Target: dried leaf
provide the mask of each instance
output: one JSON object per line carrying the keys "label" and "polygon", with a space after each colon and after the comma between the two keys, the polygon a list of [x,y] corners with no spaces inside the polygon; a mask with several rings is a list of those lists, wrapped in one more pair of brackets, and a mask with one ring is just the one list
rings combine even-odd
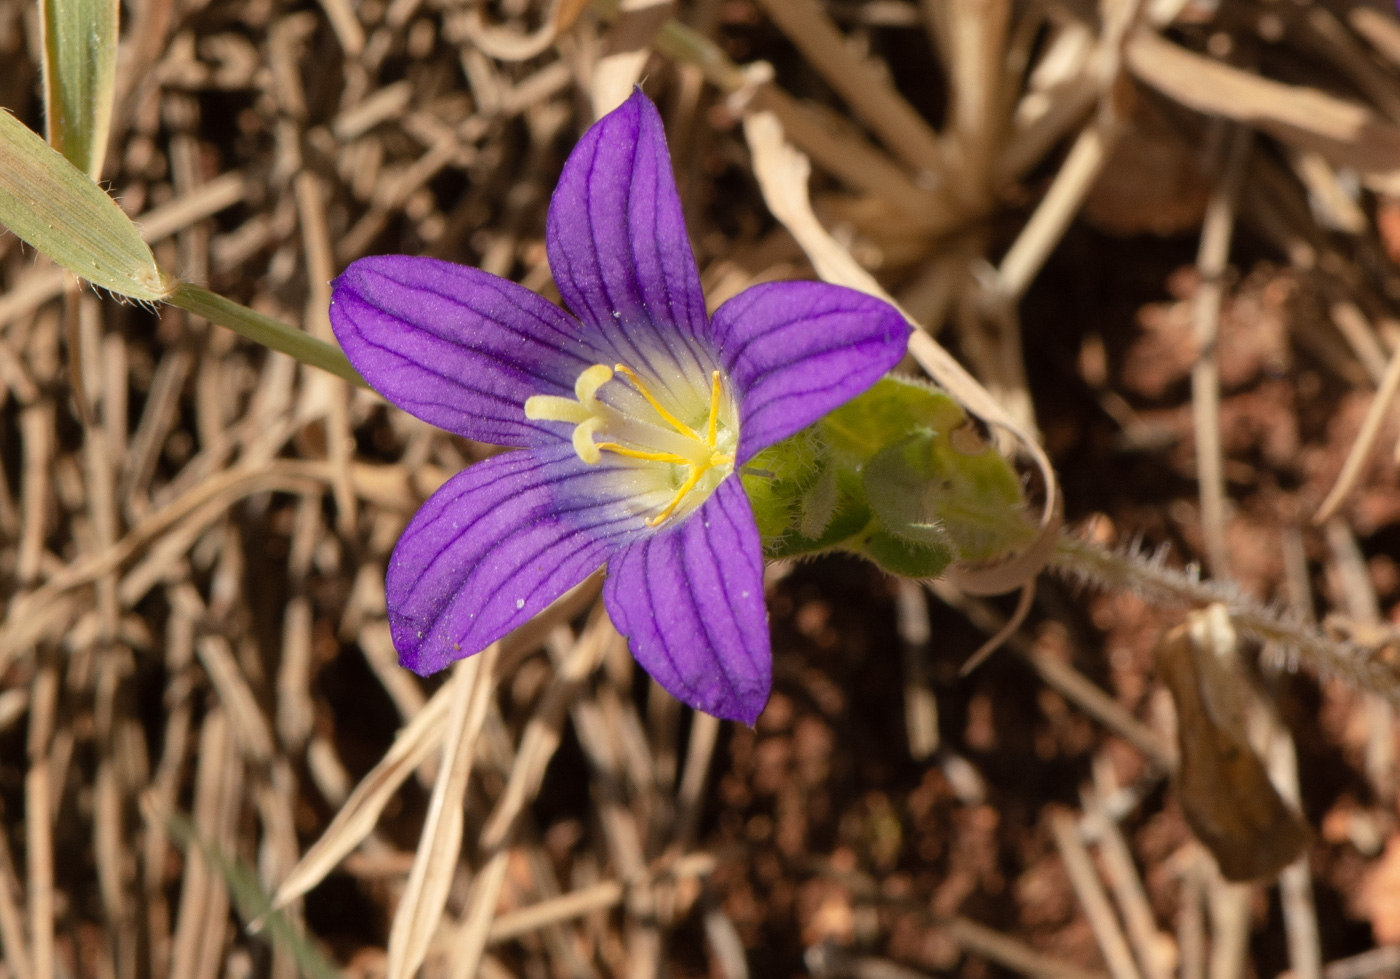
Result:
{"label": "dried leaf", "polygon": [[1127,62],[1133,73],[1158,91],[1198,111],[1230,119],[1264,131],[1291,145],[1318,151],[1332,163],[1366,172],[1392,172],[1400,159],[1400,128],[1362,104],[1340,99],[1313,88],[1277,82],[1194,53],[1146,32],[1136,34],[1127,47]]}
{"label": "dried leaf", "polygon": [[1195,835],[1214,855],[1224,876],[1232,882],[1272,878],[1301,854],[1311,835],[1304,821],[1285,804],[1248,739],[1241,673],[1237,669],[1234,631],[1224,607],[1217,604],[1202,612],[1192,613],[1188,622],[1169,631],[1157,645],[1155,656],[1159,678],[1170,688],[1176,707],[1180,758],[1175,787],[1184,813]]}

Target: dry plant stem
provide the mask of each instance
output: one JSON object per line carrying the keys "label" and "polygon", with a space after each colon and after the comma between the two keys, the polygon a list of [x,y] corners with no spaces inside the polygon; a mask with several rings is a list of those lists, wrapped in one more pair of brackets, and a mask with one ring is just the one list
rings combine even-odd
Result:
{"label": "dry plant stem", "polygon": [[904,670],[904,699],[906,727],[911,758],[922,763],[937,751],[939,742],[937,701],[927,678],[926,653],[931,636],[926,593],[917,582],[899,579],[896,584],[896,606],[897,630],[900,636]]}
{"label": "dry plant stem", "polygon": [[412,868],[390,932],[386,968],[386,979],[402,979],[413,975],[422,964],[429,942],[441,919],[460,854],[464,822],[464,798],[476,751],[476,745],[495,684],[494,669],[501,644],[493,643],[486,651],[459,662],[453,673],[454,694],[447,720],[447,738],[443,750],[443,759]]}
{"label": "dry plant stem", "polygon": [[617,18],[609,25],[603,44],[604,52],[594,67],[589,85],[595,120],[621,105],[638,81],[651,53],[651,46],[657,33],[673,12],[673,0],[632,0],[620,6]]}
{"label": "dry plant stem", "polygon": [[[927,901],[891,899],[883,892],[880,882],[868,874],[855,870],[837,870],[828,864],[818,866],[818,872],[840,882],[860,898],[873,904],[886,905],[924,917],[932,927],[942,930],[965,951],[981,956],[989,961],[1025,975],[1061,979],[1105,979],[1102,973],[1086,970],[1044,954],[1032,946],[963,916],[931,914]],[[981,800],[969,804],[981,805]]]}
{"label": "dry plant stem", "polygon": [[673,840],[674,846],[682,852],[690,848],[698,835],[700,820],[703,813],[704,791],[721,724],[719,720],[708,714],[694,712],[684,768],[677,792],[677,814]]}
{"label": "dry plant stem", "polygon": [[[17,599],[0,627],[0,673],[10,660],[51,629],[69,613],[63,601],[67,592],[93,582],[113,568],[121,565],[153,541],[159,541],[158,552],[126,576],[119,587],[118,599],[128,606],[140,600],[164,572],[170,553],[181,554],[228,508],[246,496],[275,491],[305,494],[333,477],[327,463],[294,460],[260,461],[253,459],[254,465],[235,467],[197,484],[141,522],[106,551],[83,558],[55,572],[42,587]],[[408,509],[415,503],[415,491],[405,484],[387,500],[378,494],[371,467],[356,466],[355,483],[358,492],[397,509]],[[186,539],[184,543],[167,532],[178,525]]]}
{"label": "dry plant stem", "polygon": [[1388,358],[1372,324],[1357,304],[1350,299],[1344,298],[1331,303],[1328,312],[1332,323],[1342,335],[1373,383],[1379,387],[1382,383],[1386,372]]}
{"label": "dry plant stem", "polygon": [[0,949],[3,953],[3,961],[10,970],[15,979],[32,979],[32,970],[28,944],[25,939],[23,915],[18,902],[22,896],[22,890],[15,872],[6,831],[0,827]]}
{"label": "dry plant stem", "polygon": [[1400,966],[1400,947],[1390,946],[1376,949],[1330,963],[1323,970],[1323,979],[1368,979],[1368,977],[1394,973]]}
{"label": "dry plant stem", "polygon": [[[626,887],[621,881],[605,881],[499,916],[492,921],[488,934],[488,943],[493,944],[511,940],[541,929],[548,925],[563,922],[595,912],[620,905],[626,899]],[[678,859],[663,874],[677,880],[705,876],[712,872],[716,864],[715,858],[706,853],[697,853]]]}
{"label": "dry plant stem", "polygon": [[196,644],[197,656],[226,713],[235,742],[245,757],[260,767],[269,763],[274,751],[272,735],[254,694],[228,640],[220,634],[203,636]]}
{"label": "dry plant stem", "polygon": [[1238,979],[1243,975],[1248,954],[1250,885],[1232,883],[1223,879],[1211,859],[1210,864],[1211,875],[1207,891],[1211,934],[1211,945],[1208,963],[1208,979]]}
{"label": "dry plant stem", "polygon": [[1196,361],[1192,370],[1192,398],[1202,527],[1208,564],[1214,577],[1230,577],[1229,553],[1225,535],[1226,507],[1223,452],[1220,437],[1220,382],[1217,349],[1218,334],[1230,248],[1240,191],[1250,151],[1251,133],[1247,127],[1235,126],[1231,131],[1225,169],[1207,204],[1196,263],[1200,278],[1193,304]]}
{"label": "dry plant stem", "polygon": [[1391,170],[1400,151],[1400,128],[1365,106],[1328,95],[1318,89],[1281,84],[1190,51],[1147,32],[1138,32],[1127,42],[1126,54],[1128,67],[1142,81],[1192,109],[1247,124],[1264,131],[1290,145],[1319,150],[1331,163],[1365,172]]}
{"label": "dry plant stem", "polygon": [[943,153],[936,133],[872,65],[854,55],[839,30],[816,0],[759,0],[759,5],[802,52],[810,63],[896,156],[915,171],[938,175],[944,170]]}
{"label": "dry plant stem", "polygon": [[[750,979],[743,942],[733,922],[716,902],[710,902],[703,915],[703,924],[707,942],[711,950],[711,973],[717,970],[724,979]],[[888,964],[899,972],[909,974],[904,979],[921,979],[920,975],[893,963]]]}
{"label": "dry plant stem", "polygon": [[[1320,979],[1322,972],[1321,944],[1308,857],[1305,853],[1281,872],[1278,882],[1288,948],[1290,969],[1295,979]],[[1282,797],[1295,808],[1300,808],[1300,798],[1296,752],[1292,737],[1284,726],[1273,720],[1267,761],[1270,778]]]}
{"label": "dry plant stem", "polygon": [[[16,576],[21,586],[28,586],[37,580],[47,529],[55,434],[55,413],[52,401],[44,399],[25,406],[20,415],[20,432],[23,444],[21,486],[21,531],[16,558]],[[10,605],[11,612],[24,599],[20,598]],[[5,657],[0,652],[0,665]]]}
{"label": "dry plant stem", "polygon": [[46,662],[38,670],[31,688],[31,709],[27,743],[29,766],[25,781],[25,818],[30,964],[34,979],[52,979],[55,970],[54,925],[53,822],[51,756],[57,719],[57,705],[59,694],[59,676],[57,666]]}
{"label": "dry plant stem", "polygon": [[1110,759],[1101,754],[1095,759],[1093,767],[1094,788],[1092,793],[1086,792],[1086,814],[1097,821],[1099,851],[1104,870],[1120,912],[1139,965],[1146,979],[1170,979],[1172,972],[1171,963],[1163,950],[1164,936],[1159,934],[1150,904],[1127,842],[1109,807],[1109,799],[1117,790]]}
{"label": "dry plant stem", "polygon": [[1382,111],[1393,122],[1400,122],[1400,92],[1391,77],[1374,64],[1365,48],[1332,12],[1322,7],[1313,6],[1307,9],[1301,19],[1304,26],[1303,39],[1322,54]]}
{"label": "dry plant stem", "polygon": [[[637,751],[629,751],[633,728],[626,721],[637,720],[630,704],[624,707],[619,684],[630,677],[630,663],[623,659],[625,651],[620,639],[610,646],[611,659],[605,657],[605,666],[618,665],[623,669],[604,669],[603,678],[612,682],[601,683],[594,696],[579,698],[570,706],[571,720],[597,783],[599,818],[615,870],[624,880],[641,881],[647,876],[642,820],[627,806],[625,782],[631,782],[634,796],[645,801],[656,785],[649,751],[642,744]],[[651,887],[636,887],[629,896],[626,934],[630,973],[639,977],[653,975],[662,967],[664,938],[658,926],[656,895]],[[569,654],[567,642],[547,643],[552,658],[562,666]],[[565,629],[555,635],[565,637]]]}
{"label": "dry plant stem", "polygon": [[966,918],[955,917],[936,919],[936,923],[965,951],[978,955],[1006,968],[1029,976],[1044,977],[1048,979],[1101,979],[1101,973],[1090,972],[1046,956],[1033,947]]}
{"label": "dry plant stem", "polygon": [[[899,213],[915,219],[928,227],[930,233],[941,233],[955,228],[966,217],[951,206],[945,195],[917,187],[902,166],[864,139],[859,131],[842,118],[821,113],[820,107],[800,102],[773,83],[760,84],[755,92],[756,73],[734,63],[710,39],[678,21],[670,20],[663,25],[654,40],[657,51],[683,64],[697,68],[723,92],[743,96],[752,92],[752,108],[769,110],[777,116],[791,139],[824,169],[855,188],[887,201]],[[606,14],[616,10],[616,0],[609,3],[595,0],[594,6]]]}
{"label": "dry plant stem", "polygon": [[[221,944],[222,918],[214,928],[209,906],[215,891],[222,888],[197,848],[191,848],[186,854],[177,924],[173,941],[169,974],[173,977],[194,976],[205,935],[212,938],[217,934]],[[200,734],[193,815],[195,824],[203,833],[213,830],[223,803],[223,767],[235,767],[236,758],[223,711],[214,710],[207,716]]]}
{"label": "dry plant stem", "polygon": [[1179,973],[1181,979],[1206,979],[1206,934],[1204,904],[1204,890],[1202,863],[1207,857],[1195,842],[1187,844],[1194,849],[1193,857],[1183,869],[1181,877],[1181,894],[1177,925],[1177,941],[1180,964]]}
{"label": "dry plant stem", "polygon": [[952,207],[942,194],[917,187],[897,163],[863,138],[857,130],[843,119],[831,117],[816,107],[798,100],[773,84],[767,84],[754,93],[753,108],[770,110],[779,118],[786,133],[823,169],[852,187],[885,201],[901,215],[917,220],[933,234],[953,229],[964,219],[961,211]]}
{"label": "dry plant stem", "polygon": [[561,742],[563,722],[586,677],[598,666],[609,642],[616,641],[617,635],[605,615],[595,613],[593,620],[565,658],[526,728],[505,788],[480,836],[479,847],[485,861],[473,882],[466,913],[452,951],[454,979],[471,979],[481,959],[504,879],[509,852],[507,846],[517,821],[529,800],[536,796],[548,764]]}
{"label": "dry plant stem", "polygon": [[321,516],[322,501],[318,495],[306,494],[297,505],[287,562],[290,595],[283,618],[282,653],[278,666],[276,684],[276,731],[282,746],[290,753],[299,754],[311,733],[314,711],[310,688],[314,612],[307,587],[314,548],[323,531]]}
{"label": "dry plant stem", "polygon": [[1313,519],[1315,524],[1324,524],[1336,513],[1356,486],[1372,457],[1378,440],[1400,387],[1400,347],[1391,354],[1378,388],[1373,398],[1355,442],[1348,454],[1336,482],[1320,506]]}
{"label": "dry plant stem", "polygon": [[1400,674],[1376,653],[1334,641],[1306,624],[1292,621],[1247,597],[1229,582],[1204,582],[1185,573],[1167,567],[1160,561],[1111,551],[1067,535],[1062,537],[1050,565],[1067,574],[1112,589],[1134,593],[1150,602],[1199,608],[1217,601],[1225,605],[1235,629],[1264,643],[1274,643],[1288,656],[1321,676],[1341,678],[1358,687],[1378,693],[1393,702],[1400,701]]}
{"label": "dry plant stem", "polygon": [[[1004,119],[1000,86],[1004,73],[1005,52],[1011,9],[1010,0],[951,0],[944,8],[952,93],[951,132],[958,193],[974,210],[985,207],[992,191],[993,159],[1001,140]],[[926,12],[939,6],[925,0]]]}
{"label": "dry plant stem", "polygon": [[[1342,520],[1334,518],[1325,527],[1327,542],[1333,556],[1328,568],[1331,588],[1350,618],[1361,626],[1376,626],[1383,622],[1380,606],[1365,558],[1351,530]],[[1394,703],[1373,691],[1363,693],[1362,711],[1366,720],[1366,742],[1364,752],[1364,770],[1378,798],[1388,802],[1395,799],[1397,784],[1395,769],[1396,760]]]}
{"label": "dry plant stem", "polygon": [[[305,320],[306,331],[332,348],[335,342],[329,318],[329,309],[332,297],[331,282],[335,272],[333,254],[325,210],[325,192],[320,179],[314,172],[303,170],[294,177],[294,191],[302,232],[303,244],[311,285]],[[333,492],[337,509],[337,526],[343,538],[353,539],[357,508],[349,473],[353,445],[348,416],[349,389],[319,377],[309,379],[309,385],[323,387],[319,393],[325,412],[327,457],[334,471]]]}
{"label": "dry plant stem", "polygon": [[455,685],[449,684],[441,688],[399,733],[389,751],[355,788],[317,842],[308,850],[277,891],[273,903],[274,909],[283,907],[313,888],[372,832],[381,812],[402,784],[428,755],[439,746],[446,735],[446,724]]}
{"label": "dry plant stem", "polygon": [[1376,52],[1395,65],[1400,65],[1400,25],[1386,13],[1379,10],[1358,6],[1350,9],[1346,15],[1349,26],[1368,41]]}
{"label": "dry plant stem", "polygon": [[1020,300],[1077,214],[1109,154],[1118,134],[1118,125],[1110,120],[1096,122],[1083,130],[1066,158],[1045,196],[1000,263],[993,286],[995,301],[1012,305]]}
{"label": "dry plant stem", "polygon": [[84,359],[80,352],[81,346],[79,316],[79,301],[81,294],[81,283],[77,276],[65,270],[63,282],[63,316],[65,340],[68,354],[69,376],[73,401],[83,426],[88,426],[92,423],[91,406],[87,396],[87,385],[84,378]]}
{"label": "dry plant stem", "polygon": [[[1308,856],[1306,852],[1281,872],[1279,879],[1280,900],[1288,946],[1290,967],[1296,979],[1320,979],[1322,972],[1321,938]],[[1301,532],[1294,526],[1284,533],[1281,543],[1288,607],[1300,621],[1311,621],[1313,600],[1305,546]],[[1266,759],[1270,779],[1284,800],[1301,812],[1302,802],[1299,780],[1296,748],[1288,728],[1276,717],[1270,717],[1272,731]]]}
{"label": "dry plant stem", "polygon": [[1113,979],[1142,979],[1111,905],[1094,868],[1093,861],[1079,836],[1075,819],[1066,812],[1056,812],[1052,818],[1051,828],[1072,887],[1090,925],[1110,973]]}
{"label": "dry plant stem", "polygon": [[[167,625],[165,665],[167,675],[166,700],[169,705],[163,740],[163,753],[142,803],[158,814],[174,811],[190,734],[192,709],[190,692],[196,618],[203,605],[188,583],[169,587],[165,594],[173,611]],[[169,849],[167,826],[164,818],[145,822],[142,886],[148,911],[147,924],[152,979],[166,979],[171,962],[170,912],[165,885],[165,871]]]}
{"label": "dry plant stem", "polygon": [[358,57],[364,48],[365,40],[364,30],[352,6],[345,0],[318,0],[325,12],[339,43],[347,58],[353,59]]}

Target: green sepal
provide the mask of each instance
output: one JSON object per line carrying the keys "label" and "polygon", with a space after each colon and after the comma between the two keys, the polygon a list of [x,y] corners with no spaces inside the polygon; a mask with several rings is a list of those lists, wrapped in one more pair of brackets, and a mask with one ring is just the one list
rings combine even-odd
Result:
{"label": "green sepal", "polygon": [[840,549],[866,557],[890,573],[915,578],[937,577],[954,561],[993,561],[1028,540],[1033,530],[1025,514],[1019,479],[1013,467],[992,448],[981,442],[961,407],[946,393],[917,381],[889,377],[796,435],[765,450],[747,465],[742,476],[769,559],[797,557]]}
{"label": "green sepal", "polygon": [[952,562],[953,556],[948,548],[937,545],[918,544],[881,529],[868,533],[861,542],[863,548],[857,552],[870,559],[888,573],[912,579],[933,579],[941,576]]}
{"label": "green sepal", "polygon": [[908,378],[886,376],[865,392],[828,414],[817,423],[824,445],[833,457],[850,466],[860,466],[893,442],[918,429],[947,433],[955,430],[967,422],[965,412],[954,399],[937,388]]}

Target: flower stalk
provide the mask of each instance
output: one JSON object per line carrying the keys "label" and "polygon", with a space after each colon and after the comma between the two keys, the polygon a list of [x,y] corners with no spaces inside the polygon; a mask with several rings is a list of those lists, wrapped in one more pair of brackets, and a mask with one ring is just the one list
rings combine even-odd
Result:
{"label": "flower stalk", "polygon": [[290,356],[305,364],[319,368],[359,386],[368,388],[368,384],[354,368],[341,350],[301,330],[296,329],[221,296],[201,286],[181,281],[165,299],[169,303],[233,331],[249,340]]}

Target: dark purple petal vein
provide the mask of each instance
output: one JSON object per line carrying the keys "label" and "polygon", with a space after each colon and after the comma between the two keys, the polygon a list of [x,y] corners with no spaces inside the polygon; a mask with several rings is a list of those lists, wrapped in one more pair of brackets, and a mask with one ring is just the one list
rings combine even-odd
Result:
{"label": "dark purple petal vein", "polygon": [[634,658],[666,689],[684,703],[719,717],[753,724],[766,703],[771,689],[771,648],[764,600],[761,544],[750,506],[738,478],[723,481],[709,499],[679,526],[634,542],[609,562],[603,600],[616,627],[627,639]]}
{"label": "dark purple petal vein", "polygon": [[551,201],[547,225],[547,251],[551,270],[564,301],[581,320],[603,333],[618,359],[666,384],[669,365],[656,362],[661,355],[688,371],[709,369],[696,358],[696,346],[705,349],[708,331],[704,300],[694,256],[688,239],[660,116],[639,88],[624,104],[591,126],[569,156]]}
{"label": "dark purple petal vein", "polygon": [[396,545],[386,576],[386,599],[394,643],[403,665],[421,675],[430,674],[465,656],[472,655],[524,623],[603,564],[621,546],[645,530],[644,522],[621,506],[621,490],[609,483],[607,466],[586,466],[566,441],[537,449],[508,453],[477,463],[447,482],[419,510]]}
{"label": "dark purple petal vein", "polygon": [[352,363],[375,389],[401,408],[431,424],[481,442],[520,446],[548,444],[560,436],[554,427],[525,420],[523,402],[533,394],[571,395],[576,376],[599,357],[583,337],[581,325],[555,306],[521,286],[473,268],[426,258],[390,255],[359,259],[335,281],[330,314],[336,336]]}
{"label": "dark purple petal vein", "polygon": [[857,291],[820,282],[795,281],[763,284],[750,288],[722,305],[715,313],[711,330],[720,360],[737,393],[741,423],[736,465],[743,465],[754,453],[796,432],[866,389],[901,360],[910,329],[900,313],[890,304]]}

